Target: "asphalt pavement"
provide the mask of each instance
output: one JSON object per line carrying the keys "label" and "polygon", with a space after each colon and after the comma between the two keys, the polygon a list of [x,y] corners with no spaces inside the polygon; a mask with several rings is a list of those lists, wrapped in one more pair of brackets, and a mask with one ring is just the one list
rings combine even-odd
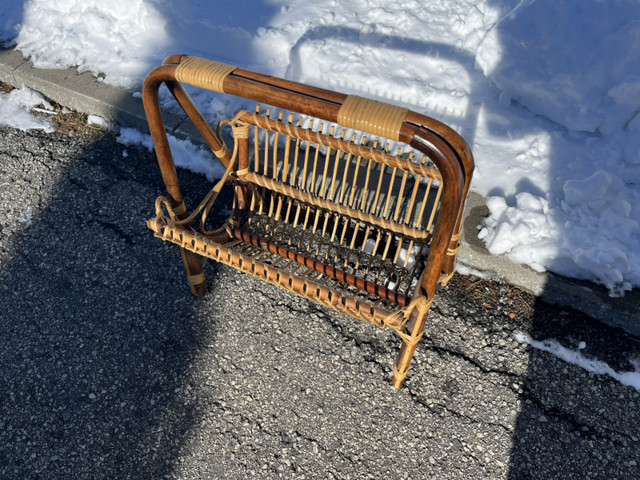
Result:
{"label": "asphalt pavement", "polygon": [[[554,338],[573,350],[584,340],[584,354],[626,371],[640,358],[640,341],[572,309],[555,307],[504,283],[458,275],[438,293],[404,387],[396,391],[388,384],[399,341],[393,333],[323,308],[224,266],[206,263],[208,294],[201,299],[188,292],[178,249],[155,238],[144,226],[163,187],[155,161],[149,151],[116,143],[112,133],[71,136],[0,128],[0,459],[0,479],[207,479],[216,478],[379,479],[383,478],[438,479],[631,479],[640,478],[640,393],[604,375],[597,375],[516,341],[513,335],[523,331],[538,339]],[[186,171],[179,173],[193,204],[208,187],[204,178]]]}

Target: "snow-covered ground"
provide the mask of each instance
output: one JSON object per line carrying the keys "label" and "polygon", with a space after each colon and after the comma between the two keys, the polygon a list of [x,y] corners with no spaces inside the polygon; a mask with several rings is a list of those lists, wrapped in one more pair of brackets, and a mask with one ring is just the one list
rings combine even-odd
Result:
{"label": "snow-covered ground", "polygon": [[[359,93],[408,106],[449,123],[463,135],[474,150],[477,166],[472,188],[487,197],[491,215],[479,229],[490,251],[534,267],[605,284],[615,296],[640,285],[640,32],[640,3],[634,0],[446,0],[390,2],[382,0],[280,0],[216,2],[153,0],[28,0],[5,0],[0,8],[0,41],[15,45],[39,67],[53,68],[77,66],[115,85],[138,88],[145,74],[169,53],[189,53],[349,93]],[[194,99],[212,121],[231,114],[241,103],[201,91]]]}
{"label": "snow-covered ground", "polygon": [[53,131],[53,127],[47,118],[32,115],[31,112],[39,110],[53,114],[55,113],[53,107],[38,93],[23,87],[24,88],[15,89],[8,93],[0,92],[0,126],[8,126],[24,130],[37,129],[41,129],[47,132]]}

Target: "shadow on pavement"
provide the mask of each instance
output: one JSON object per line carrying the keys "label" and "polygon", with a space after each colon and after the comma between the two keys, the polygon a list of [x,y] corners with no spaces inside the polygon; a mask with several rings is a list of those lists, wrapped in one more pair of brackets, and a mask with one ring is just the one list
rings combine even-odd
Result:
{"label": "shadow on pavement", "polygon": [[[163,191],[160,175],[151,152],[117,144],[110,138],[60,140],[44,134],[3,129],[0,142],[0,199],[3,209],[0,279],[0,478],[162,478],[171,471],[185,434],[197,420],[199,404],[189,396],[185,376],[198,349],[215,333],[215,321],[199,319],[184,277],[179,251],[152,237],[143,221],[152,215],[154,198]],[[180,172],[189,181],[204,183],[188,172]]]}
{"label": "shadow on pavement", "polygon": [[[639,437],[640,417],[634,413],[640,400],[638,391],[603,374],[597,375],[537,348],[527,347],[529,354],[526,371],[518,387],[518,414],[515,424],[508,479],[599,478],[637,478],[640,460]],[[621,331],[604,325],[578,311],[569,309],[563,311],[540,300],[536,300],[526,334],[538,341],[548,340],[543,347],[566,349],[564,354],[570,358],[581,357],[582,363],[601,371],[607,365],[617,372],[635,372],[640,358],[640,340]]]}

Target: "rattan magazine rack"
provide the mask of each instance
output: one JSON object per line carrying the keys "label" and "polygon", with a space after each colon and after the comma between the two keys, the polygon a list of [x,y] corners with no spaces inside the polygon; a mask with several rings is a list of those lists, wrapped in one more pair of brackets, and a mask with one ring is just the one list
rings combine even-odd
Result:
{"label": "rattan magazine rack", "polygon": [[[437,285],[452,277],[459,245],[462,212],[473,169],[473,156],[463,139],[443,123],[407,109],[353,95],[347,95],[249,71],[226,64],[185,55],[172,55],[148,74],[143,87],[144,105],[167,195],[156,200],[156,216],[146,223],[158,238],[179,245],[191,290],[198,295],[206,294],[202,257],[218,261],[304,297],[397,333],[403,343],[393,369],[392,385],[400,388],[423,330]],[[158,89],[164,83],[226,169],[225,175],[191,213],[185,205],[160,112]],[[226,94],[238,96],[266,105],[251,111],[242,110],[212,129],[186,93],[184,83]],[[210,229],[206,220],[224,184],[232,181],[234,198],[230,216],[223,224]],[[224,143],[221,128],[231,131],[234,145]]]}

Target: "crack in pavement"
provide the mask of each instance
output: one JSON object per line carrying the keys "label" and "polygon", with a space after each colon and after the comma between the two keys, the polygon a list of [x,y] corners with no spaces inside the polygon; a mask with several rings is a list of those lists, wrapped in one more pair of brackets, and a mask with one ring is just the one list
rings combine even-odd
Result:
{"label": "crack in pavement", "polygon": [[458,350],[451,349],[446,347],[438,346],[433,343],[428,341],[428,337],[424,336],[422,343],[426,349],[440,354],[444,354],[461,359],[475,367],[483,373],[493,373],[513,378],[521,379],[526,375],[522,374],[519,374],[511,372],[507,370],[491,368],[484,365],[478,360]]}
{"label": "crack in pavement", "polygon": [[445,404],[438,402],[434,402],[434,404],[430,404],[424,397],[414,391],[410,386],[406,386],[412,400],[416,403],[427,408],[431,412],[435,415],[441,415],[442,410],[457,418],[466,420],[477,425],[485,425],[498,427],[511,435],[513,432],[513,428],[507,425],[504,425],[500,423],[490,422],[477,419],[451,409]]}
{"label": "crack in pavement", "polygon": [[553,417],[564,422],[571,427],[572,431],[584,438],[588,438],[599,437],[610,441],[620,447],[626,447],[623,442],[615,438],[615,434],[626,439],[632,443],[638,443],[633,440],[631,435],[619,431],[614,429],[608,429],[601,425],[594,425],[580,422],[575,415],[563,411],[558,408],[545,406],[542,401],[534,394],[533,390],[525,386],[519,396],[522,401],[527,401],[541,412],[545,416]]}

